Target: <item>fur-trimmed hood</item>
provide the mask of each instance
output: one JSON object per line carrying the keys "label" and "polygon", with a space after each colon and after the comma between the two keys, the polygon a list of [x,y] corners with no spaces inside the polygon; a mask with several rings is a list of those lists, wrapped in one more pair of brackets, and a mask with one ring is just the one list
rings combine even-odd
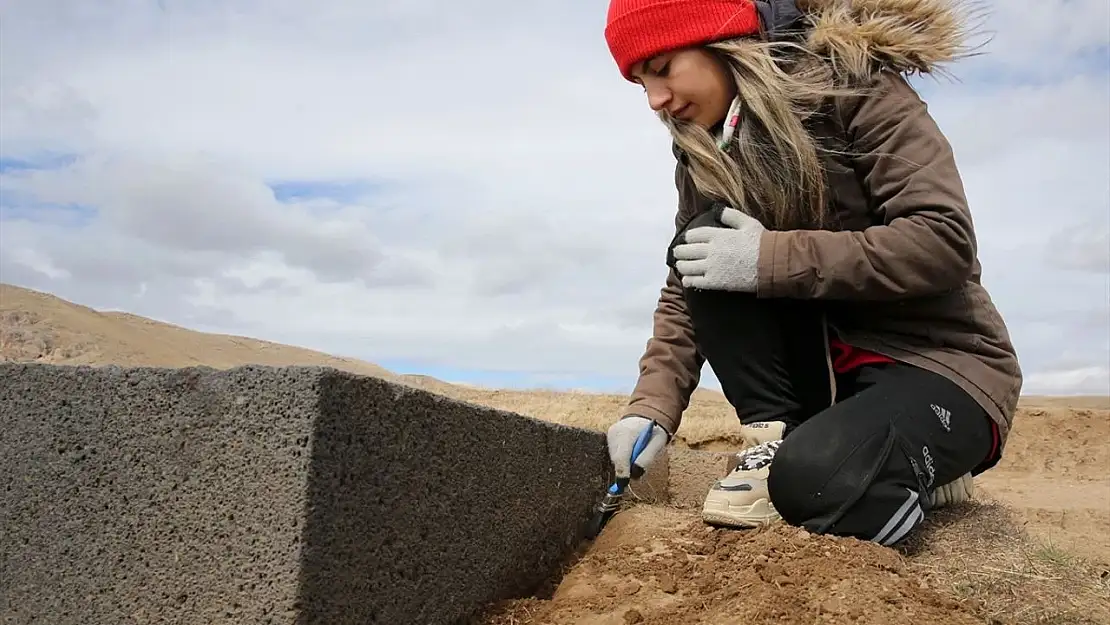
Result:
{"label": "fur-trimmed hood", "polygon": [[971,21],[976,13],[968,0],[796,0],[796,5],[808,27],[801,43],[807,50],[830,60],[837,73],[847,78],[865,78],[880,70],[889,70],[904,74],[921,73],[937,73],[944,65],[970,55],[972,48],[967,41],[975,31]]}

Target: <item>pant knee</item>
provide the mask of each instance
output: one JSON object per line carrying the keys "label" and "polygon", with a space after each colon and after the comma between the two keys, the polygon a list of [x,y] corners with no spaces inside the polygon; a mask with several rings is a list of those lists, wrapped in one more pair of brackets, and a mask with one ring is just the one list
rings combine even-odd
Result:
{"label": "pant knee", "polygon": [[924,514],[912,469],[896,440],[893,429],[877,429],[862,438],[839,437],[805,429],[804,425],[783,441],[769,468],[768,487],[770,500],[785,522],[813,532],[849,536],[890,545],[901,541],[924,520]]}
{"label": "pant knee", "polygon": [[703,212],[692,219],[688,222],[676,233],[668,247],[667,256],[667,265],[673,269],[676,269],[676,260],[673,253],[674,247],[685,242],[685,233],[690,229],[707,226],[720,226],[724,225],[718,220],[722,210],[716,208]]}
{"label": "pant knee", "polygon": [[788,436],[780,446],[770,466],[767,485],[770,499],[778,512],[787,523],[813,530],[814,523],[830,508],[837,508],[847,500],[846,494],[825,488],[830,475],[835,469],[824,462],[820,456]]}
{"label": "pant knee", "polygon": [[891,450],[888,444],[889,431],[877,429],[868,434],[835,432],[829,433],[807,428],[803,425],[784,439],[769,469],[768,488],[771,501],[786,522],[817,532],[823,532],[840,525],[845,518],[855,516],[856,504],[864,498],[886,466]]}

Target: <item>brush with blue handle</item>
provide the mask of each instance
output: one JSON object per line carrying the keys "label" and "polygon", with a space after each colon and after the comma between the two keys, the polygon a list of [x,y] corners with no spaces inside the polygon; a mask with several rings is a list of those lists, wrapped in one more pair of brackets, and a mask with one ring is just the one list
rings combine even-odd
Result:
{"label": "brush with blue handle", "polygon": [[[630,481],[628,477],[622,478],[618,477],[609,487],[603,500],[599,506],[595,516],[587,530],[587,536],[591,539],[596,538],[600,533],[602,529],[619,508],[626,488]],[[655,425],[655,421],[650,421],[637,438],[633,447],[630,463],[635,468],[635,462],[651,440]]]}

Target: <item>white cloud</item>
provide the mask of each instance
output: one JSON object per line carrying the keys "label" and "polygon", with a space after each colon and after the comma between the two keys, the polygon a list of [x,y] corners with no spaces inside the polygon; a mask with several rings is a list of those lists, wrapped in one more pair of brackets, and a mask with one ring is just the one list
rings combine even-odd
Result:
{"label": "white cloud", "polygon": [[[0,231],[1,279],[48,290],[90,305],[125,309],[206,329],[250,334],[385,362],[403,360],[459,369],[514,370],[546,379],[618,378],[630,389],[665,270],[663,249],[670,236],[676,198],[670,144],[638,89],[619,78],[601,38],[606,3],[396,2],[253,0],[183,2],[44,0],[0,5],[0,156],[32,160],[49,153],[76,153],[76,163],[44,171],[4,173],[5,205],[28,201],[85,207],[96,216],[82,228],[44,208],[34,221],[7,219]],[[1110,222],[1107,73],[1105,67],[1077,72],[1070,56],[1108,45],[1106,2],[1050,0],[1031,5],[999,3],[989,25],[996,33],[987,55],[951,69],[966,82],[922,82],[932,110],[957,149],[975,214],[987,284],[1009,323],[1031,380],[1061,388],[1054,371],[1096,369],[1110,359],[1109,330],[1081,319],[1108,306],[1105,246]],[[371,180],[372,190],[347,197],[279,203],[266,183],[284,181]],[[1023,76],[1020,86],[980,77]]]}
{"label": "white cloud", "polygon": [[1025,390],[1026,394],[1047,395],[1106,395],[1110,394],[1110,368],[1103,366],[1090,366],[1079,368],[1055,371],[1046,371],[1029,376],[1025,384]]}
{"label": "white cloud", "polygon": [[1048,253],[1051,261],[1058,267],[1104,274],[1110,274],[1110,228],[1092,219],[1091,223],[1082,224],[1058,232],[1050,240]]}

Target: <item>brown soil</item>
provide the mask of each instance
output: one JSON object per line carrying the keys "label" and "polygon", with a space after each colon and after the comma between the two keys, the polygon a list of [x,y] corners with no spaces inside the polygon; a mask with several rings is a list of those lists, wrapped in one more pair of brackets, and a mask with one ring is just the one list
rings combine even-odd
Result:
{"label": "brown soil", "polygon": [[1007,446],[1005,458],[996,468],[979,477],[978,484],[988,493],[1011,507],[1034,538],[1048,545],[1074,552],[1110,568],[1110,405],[1104,398],[1100,403],[1090,399],[1075,402],[1081,407],[1070,407],[1065,401],[1036,398],[1024,403],[1015,419],[1015,430]]}
{"label": "brown soil", "polygon": [[[783,525],[760,531],[712,530],[696,514],[709,481],[726,470],[723,455],[696,452],[672,453],[669,459],[670,506],[638,504],[617,515],[599,539],[570,567],[552,597],[534,597],[500,604],[483,616],[482,625],[626,625],[833,623],[871,624],[1110,625],[1110,400],[1101,398],[1029,398],[1023,401],[1003,463],[977,479],[976,502],[936,512],[925,528],[907,544],[893,551],[860,541],[813,536]],[[704,450],[736,449],[730,433],[714,438],[704,420],[698,443],[679,446]]]}
{"label": "brown soil", "polygon": [[979,624],[983,621],[949,594],[926,584],[896,551],[848,540],[816,536],[785,526],[749,533],[708,528],[693,513],[646,506],[630,510],[616,517],[590,552],[570,571],[550,601],[532,599],[508,604],[489,621],[499,625],[515,623],[575,623],[583,625],[690,625],[694,624],[831,623],[846,622],[881,625],[908,623]]}
{"label": "brown soil", "polygon": [[[735,624],[869,624],[1110,625],[1110,397],[1024,397],[1003,462],[978,480],[977,502],[938,513],[911,543],[895,551],[855,540],[813,536],[782,525],[761,531],[713,530],[701,523],[697,510],[707,484],[725,469],[723,461],[706,450],[734,450],[738,444],[736,420],[720,392],[700,390],[694,395],[669,462],[669,504],[641,503],[618,514],[602,534],[568,569],[551,596],[526,598],[498,606],[480,622],[484,625]],[[0,284],[0,361],[31,361],[63,364],[231,367],[247,363],[323,365],[418,386],[452,397],[569,425],[604,431],[627,399],[619,395],[485,389],[418,376],[398,375],[371,363],[248,338],[201,333],[124,313],[99,312],[46,294]]]}
{"label": "brown soil", "polygon": [[937,513],[914,539],[894,550],[863,541],[815,535],[781,524],[762,530],[741,531],[712,528],[701,523],[695,509],[639,504],[616,515],[596,542],[573,564],[550,596],[507,601],[493,607],[476,622],[485,625],[677,625],[700,624],[777,625],[782,623],[880,625],[1032,625],[1036,624],[1103,625],[1110,623],[1110,568],[1040,542],[1023,532],[1020,519],[1011,509],[983,495],[981,500]]}

